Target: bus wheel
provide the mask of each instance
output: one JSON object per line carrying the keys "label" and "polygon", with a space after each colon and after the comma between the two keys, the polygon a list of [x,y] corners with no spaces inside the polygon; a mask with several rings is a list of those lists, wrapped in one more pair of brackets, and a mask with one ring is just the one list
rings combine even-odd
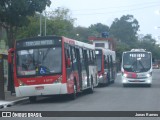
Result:
{"label": "bus wheel", "polygon": [[110,76],[108,72],[107,74],[107,78],[108,84],[112,83],[110,81]]}
{"label": "bus wheel", "polygon": [[93,78],[92,76],[91,79],[91,88],[89,88],[88,92],[91,93],[95,92],[94,91]]}
{"label": "bus wheel", "polygon": [[31,103],[35,103],[36,101],[36,96],[33,96],[29,97],[30,104]]}
{"label": "bus wheel", "polygon": [[69,96],[71,96],[71,100],[75,100],[77,96],[77,86],[74,82],[74,89],[73,93]]}

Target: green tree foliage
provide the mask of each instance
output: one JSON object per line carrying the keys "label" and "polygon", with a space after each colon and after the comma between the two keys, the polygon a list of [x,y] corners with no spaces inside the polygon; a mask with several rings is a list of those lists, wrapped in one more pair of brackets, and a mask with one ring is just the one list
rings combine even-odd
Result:
{"label": "green tree foliage", "polygon": [[116,51],[116,57],[118,61],[121,61],[122,53],[125,51],[130,51],[131,50],[130,46],[126,44],[121,42],[117,42]]}
{"label": "green tree foliage", "polygon": [[117,44],[116,48],[117,58],[119,60],[121,60],[122,53],[125,51],[127,51],[133,48],[136,48],[138,44],[138,42],[137,33],[139,29],[139,25],[137,20],[135,19],[133,15],[123,15],[120,19],[116,18],[111,25],[109,30],[110,36],[115,37],[117,40]]}
{"label": "green tree foliage", "polygon": [[11,47],[13,46],[13,42],[15,38],[16,34],[15,36],[18,27],[21,27],[28,24],[29,23],[28,18],[28,16],[31,16],[35,14],[35,12],[42,12],[45,8],[45,7],[50,5],[51,3],[51,1],[49,0],[0,0],[0,25],[6,29],[8,38],[9,47]]}
{"label": "green tree foliage", "polygon": [[152,52],[152,54],[153,58],[158,59],[160,59],[160,51],[159,53],[160,49],[160,48],[158,44],[156,44],[156,40],[152,38],[153,37],[149,34],[146,35],[142,38],[140,40],[137,46],[140,48],[146,49],[146,51],[148,51]]}
{"label": "green tree foliage", "polygon": [[61,8],[57,8],[56,10],[51,13],[47,22],[47,34],[52,35],[66,36],[69,37],[73,30],[73,29],[74,25],[73,27],[74,21],[76,19],[74,19],[70,17],[70,13],[69,9]]}
{"label": "green tree foliage", "polygon": [[[46,35],[50,35],[65,36],[69,37],[72,36],[73,32],[73,27],[74,19],[70,17],[68,9],[61,8],[57,8],[55,11],[47,12],[46,15],[42,15],[42,35],[44,35],[45,27],[45,16],[46,18]],[[23,27],[18,30],[17,38],[20,39],[28,37],[32,37],[37,36],[40,32],[40,15],[38,14],[34,15],[36,16],[29,17],[30,22],[31,23],[26,26]]]}
{"label": "green tree foliage", "polygon": [[89,26],[88,30],[89,28],[90,36],[102,37],[101,36],[102,32],[109,32],[109,27],[108,26],[101,23],[96,23],[98,24],[94,24],[90,26]]}
{"label": "green tree foliage", "polygon": [[134,44],[137,40],[137,31],[139,30],[139,26],[138,21],[132,16],[134,15],[123,15],[120,19],[116,18],[112,24],[110,28],[110,34],[117,38],[120,41],[129,45],[134,45],[133,42]]}
{"label": "green tree foliage", "polygon": [[28,17],[28,20],[31,22],[26,26],[24,26],[17,29],[17,32],[16,39],[21,39],[30,37],[37,36],[41,33],[39,31],[40,27],[39,28],[40,24],[39,26],[40,22],[39,24],[40,18],[40,14],[35,14],[34,16]]}
{"label": "green tree foliage", "polygon": [[71,35],[71,38],[84,42],[86,42],[87,44],[88,40],[88,36],[90,35],[88,28],[79,26],[78,27],[74,27],[73,31]]}

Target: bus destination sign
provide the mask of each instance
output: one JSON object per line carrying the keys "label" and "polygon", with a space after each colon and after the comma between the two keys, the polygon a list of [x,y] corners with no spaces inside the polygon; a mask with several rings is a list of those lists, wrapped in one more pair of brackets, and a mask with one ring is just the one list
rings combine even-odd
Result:
{"label": "bus destination sign", "polygon": [[28,47],[32,46],[36,46],[47,45],[53,45],[54,43],[54,41],[52,40],[43,40],[39,41],[30,41],[24,42],[24,46]]}
{"label": "bus destination sign", "polygon": [[52,39],[54,40],[50,39],[44,39],[42,40],[28,40],[22,41],[24,40],[20,41],[17,41],[16,46],[16,48],[20,49],[26,47],[37,47],[42,46],[55,45],[53,46],[57,45],[55,46],[61,46],[61,39]]}

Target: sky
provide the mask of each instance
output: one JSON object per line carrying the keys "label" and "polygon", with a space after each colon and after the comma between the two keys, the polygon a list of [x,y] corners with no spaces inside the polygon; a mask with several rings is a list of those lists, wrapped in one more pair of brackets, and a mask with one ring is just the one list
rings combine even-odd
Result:
{"label": "sky", "polygon": [[[52,3],[50,7],[51,8],[47,8],[47,11],[51,11],[57,9],[55,8],[61,7],[66,8],[70,10],[70,14],[72,18],[76,18],[75,25],[76,26],[80,26],[87,27],[91,25],[92,24],[101,23],[109,26],[111,25],[115,18],[119,18],[125,15],[129,14],[134,16],[134,18],[138,20],[140,26],[140,30],[138,33],[143,35],[150,34],[159,42],[160,42],[160,16],[160,6],[160,0],[51,0]],[[155,27],[159,27],[157,30]]]}

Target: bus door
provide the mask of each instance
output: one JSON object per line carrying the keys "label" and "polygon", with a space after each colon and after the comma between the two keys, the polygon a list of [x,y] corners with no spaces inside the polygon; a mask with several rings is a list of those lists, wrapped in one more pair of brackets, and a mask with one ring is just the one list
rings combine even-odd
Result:
{"label": "bus door", "polygon": [[107,59],[108,67],[107,78],[110,83],[110,78],[111,74],[109,73],[111,72],[110,67],[111,67],[110,64],[110,59],[109,55],[107,55]]}
{"label": "bus door", "polygon": [[80,48],[75,48],[76,57],[77,61],[77,66],[78,70],[79,80],[80,87],[82,90],[82,62],[81,64],[82,59],[80,53]]}
{"label": "bus door", "polygon": [[111,60],[110,64],[111,68],[111,79],[114,80],[114,76],[113,67],[113,59],[111,54],[110,56],[110,60]]}
{"label": "bus door", "polygon": [[83,51],[84,61],[85,68],[87,75],[87,87],[91,86],[90,85],[89,78],[89,66],[88,55],[87,50],[85,50]]}
{"label": "bus door", "polygon": [[85,61],[84,57],[83,50],[81,47],[79,50],[80,56],[81,70],[81,75],[82,79],[81,82],[82,90],[87,87],[85,83],[85,80],[87,76],[87,73],[85,67]]}
{"label": "bus door", "polygon": [[[65,44],[65,55],[66,67],[66,71],[67,77],[66,75],[67,79],[68,80],[72,71],[71,57],[70,50],[70,46],[67,44]],[[70,61],[70,66],[68,63],[68,58]]]}

